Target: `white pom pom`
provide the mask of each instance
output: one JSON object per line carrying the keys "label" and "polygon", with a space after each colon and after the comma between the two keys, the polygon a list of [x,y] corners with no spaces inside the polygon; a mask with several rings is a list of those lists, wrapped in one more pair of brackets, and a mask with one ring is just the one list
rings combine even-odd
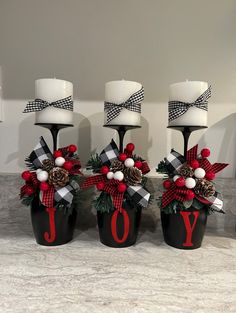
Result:
{"label": "white pom pom", "polygon": [[36,174],[38,174],[43,170],[40,168],[36,170]]}
{"label": "white pom pom", "polygon": [[194,179],[190,177],[189,177],[187,178],[186,178],[185,182],[185,186],[190,189],[192,189],[196,186],[196,182],[195,179]]}
{"label": "white pom pom", "polygon": [[59,167],[63,166],[64,162],[65,164],[65,159],[62,157],[57,157],[55,160],[55,162],[56,166],[60,166]]}
{"label": "white pom pom", "polygon": [[203,168],[198,168],[194,171],[194,175],[195,177],[200,179],[205,177],[206,172],[205,171]]}
{"label": "white pom pom", "polygon": [[174,183],[180,176],[181,175],[175,175],[173,178]]}
{"label": "white pom pom", "polygon": [[128,167],[133,167],[135,162],[134,161],[132,158],[127,158],[124,163],[125,166]]}
{"label": "white pom pom", "polygon": [[40,171],[37,175],[37,179],[41,182],[43,182],[47,181],[48,177],[48,172],[46,171],[42,171],[44,170]]}
{"label": "white pom pom", "polygon": [[108,172],[107,175],[106,175],[109,180],[114,178],[114,173],[112,172]]}
{"label": "white pom pom", "polygon": [[120,171],[118,171],[114,173],[114,179],[120,181],[122,181],[124,178],[124,174]]}

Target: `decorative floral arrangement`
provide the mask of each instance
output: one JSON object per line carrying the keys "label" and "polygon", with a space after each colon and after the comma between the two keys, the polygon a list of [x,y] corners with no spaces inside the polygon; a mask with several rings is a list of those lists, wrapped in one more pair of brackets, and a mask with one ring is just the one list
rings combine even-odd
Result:
{"label": "decorative floral arrangement", "polygon": [[187,153],[186,158],[182,155],[174,150],[172,150],[168,157],[163,160],[158,168],[162,168],[162,171],[168,175],[168,179],[164,180],[163,185],[166,191],[164,191],[160,199],[160,209],[166,213],[171,213],[187,209],[191,207],[197,209],[208,208],[208,212],[213,211],[224,213],[222,196],[216,189],[214,182],[217,173],[224,169],[229,164],[221,163],[217,163],[211,164],[208,158],[210,155],[210,150],[207,148],[202,149],[200,154],[198,154],[198,144],[186,152]]}
{"label": "decorative floral arrangement", "polygon": [[21,187],[20,196],[24,204],[30,205],[35,197],[39,197],[39,201],[46,207],[51,208],[55,208],[62,207],[66,209],[69,209],[72,203],[74,197],[79,188],[77,180],[78,175],[81,174],[80,170],[81,166],[78,155],[76,154],[77,148],[75,145],[69,145],[68,147],[64,147],[57,150],[52,154],[43,137],[40,137],[40,140],[38,144],[26,159],[25,162],[29,170],[23,172],[21,176],[25,182],[24,186]]}
{"label": "decorative floral arrangement", "polygon": [[116,209],[121,210],[122,208],[123,199],[129,199],[138,207],[147,207],[150,199],[150,193],[146,190],[145,185],[146,181],[144,175],[150,171],[148,164],[140,157],[133,154],[135,147],[132,143],[128,143],[123,153],[119,153],[116,143],[112,140],[110,144],[102,151],[100,155],[97,154],[91,157],[88,163],[88,169],[92,169],[96,175],[87,178],[82,184],[82,188],[87,188],[96,184],[97,189],[102,192],[95,201],[95,207],[98,211],[105,212]]}

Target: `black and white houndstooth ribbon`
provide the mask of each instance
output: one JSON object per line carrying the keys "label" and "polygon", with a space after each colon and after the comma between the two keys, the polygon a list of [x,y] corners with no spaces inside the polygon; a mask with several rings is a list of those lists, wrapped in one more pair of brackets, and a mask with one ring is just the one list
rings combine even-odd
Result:
{"label": "black and white houndstooth ribbon", "polygon": [[58,108],[73,111],[73,101],[71,96],[70,96],[63,99],[58,100],[50,103],[44,100],[40,99],[36,99],[32,101],[29,102],[23,112],[24,113],[32,112],[41,111],[46,108],[52,106],[56,108]]}
{"label": "black and white houndstooth ribbon", "polygon": [[194,107],[208,111],[208,100],[211,96],[211,86],[209,86],[209,88],[200,96],[192,103],[183,102],[179,101],[170,101],[168,102],[169,112],[169,122],[170,122],[186,113],[190,107]]}
{"label": "black and white houndstooth ribbon", "polygon": [[107,113],[107,123],[108,123],[118,116],[120,116],[119,115],[123,108],[125,108],[128,110],[133,111],[139,113],[141,113],[141,102],[143,101],[144,97],[144,90],[143,86],[140,90],[131,95],[129,99],[124,102],[120,104],[117,104],[108,102],[104,102],[104,109]]}

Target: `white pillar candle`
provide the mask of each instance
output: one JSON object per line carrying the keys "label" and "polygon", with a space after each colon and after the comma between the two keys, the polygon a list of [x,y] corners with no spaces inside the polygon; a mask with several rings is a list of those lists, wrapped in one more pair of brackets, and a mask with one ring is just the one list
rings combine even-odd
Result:
{"label": "white pillar candle", "polygon": [[[183,82],[177,83],[170,85],[169,92],[169,101],[180,101],[185,102],[192,103],[208,89],[208,83],[199,81],[187,81]],[[207,111],[194,107],[190,107],[186,113],[175,119],[169,122],[169,126],[207,126]]]}
{"label": "white pillar candle", "polygon": [[[124,102],[129,99],[131,95],[138,91],[142,88],[142,84],[132,81],[121,80],[117,81],[111,81],[106,83],[105,86],[105,101],[111,103],[120,104]],[[108,123],[107,120],[107,113],[105,110],[104,122],[108,125],[132,125],[139,126],[141,121],[141,115],[140,113],[131,111],[125,108],[123,108],[118,116]]]}
{"label": "white pillar candle", "polygon": [[[73,100],[73,85],[71,82],[54,78],[47,79],[39,79],[35,81],[35,98],[44,100],[50,102],[50,103],[70,96],[71,96]],[[36,123],[44,123],[69,124],[73,124],[73,112],[65,109],[56,108],[52,107],[48,107],[36,113],[36,120],[35,118]]]}

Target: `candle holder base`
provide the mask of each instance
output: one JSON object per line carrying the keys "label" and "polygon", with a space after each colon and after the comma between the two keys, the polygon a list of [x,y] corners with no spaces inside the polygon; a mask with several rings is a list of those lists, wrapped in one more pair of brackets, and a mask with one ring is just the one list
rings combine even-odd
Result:
{"label": "candle holder base", "polygon": [[49,129],[51,133],[53,140],[53,151],[57,150],[57,140],[59,131],[64,128],[72,127],[75,125],[71,124],[65,124],[47,123],[35,123],[35,125],[43,127]]}
{"label": "candle holder base", "polygon": [[181,131],[182,134],[184,139],[184,157],[186,158],[187,155],[188,145],[189,138],[192,132],[198,130],[208,128],[207,126],[168,126],[167,128],[176,130]]}
{"label": "candle holder base", "polygon": [[130,130],[140,128],[142,127],[138,125],[120,125],[112,124],[114,125],[104,124],[103,127],[115,129],[118,133],[119,137],[119,144],[120,142],[119,150],[122,154],[123,150],[123,147],[124,137],[127,131]]}

